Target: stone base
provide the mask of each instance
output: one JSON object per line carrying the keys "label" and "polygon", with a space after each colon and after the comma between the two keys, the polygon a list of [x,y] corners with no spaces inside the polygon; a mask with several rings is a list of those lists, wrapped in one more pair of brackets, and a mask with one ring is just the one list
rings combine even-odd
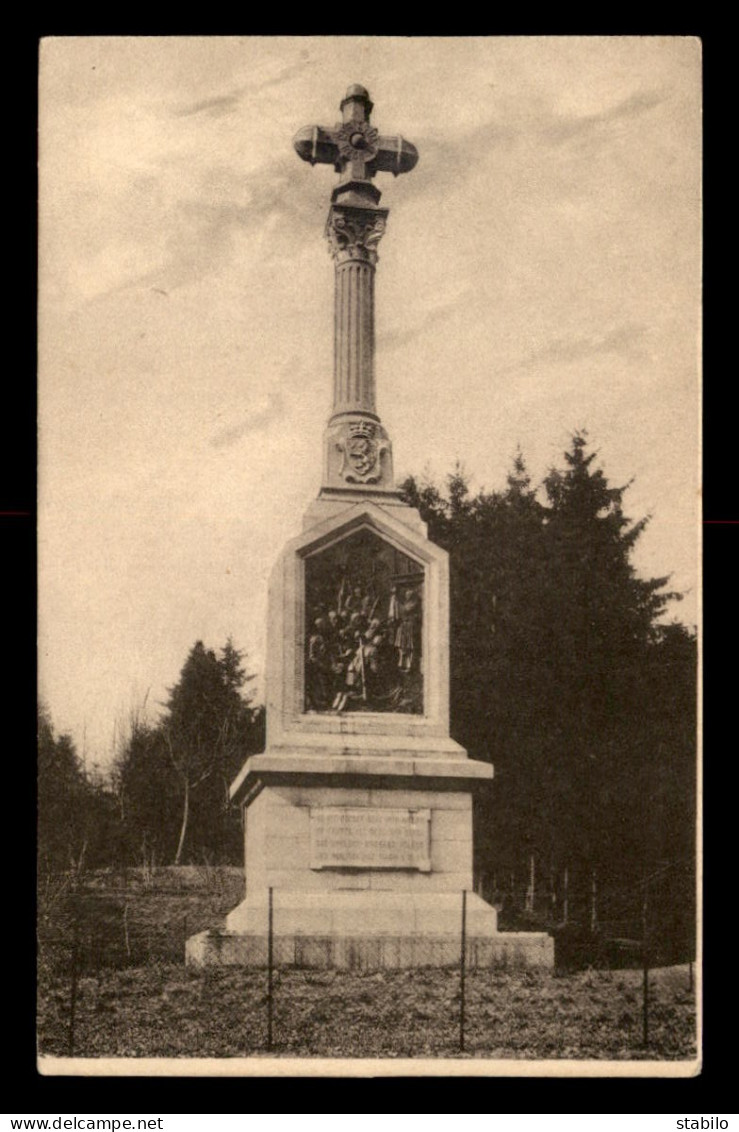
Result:
{"label": "stone base", "polygon": [[[237,965],[262,968],[267,962],[271,889],[273,962],[277,969],[296,967],[347,970],[371,970],[422,967],[457,967],[460,961],[463,892],[466,906],[467,961],[472,969],[502,966],[554,968],[554,940],[545,933],[497,933],[497,911],[472,891],[472,783],[490,779],[491,767],[468,759],[447,739],[446,758],[345,755],[272,752],[250,758],[237,785],[245,804],[246,899],[228,914],[224,930],[195,935],[187,942],[187,963],[194,966]],[[404,821],[415,823],[410,838]]]}
{"label": "stone base", "polygon": [[[273,962],[276,968],[367,971],[419,968],[459,968],[461,956],[461,938],[459,934],[403,936],[378,934],[373,936],[303,935],[291,934],[277,937],[273,940]],[[500,968],[554,968],[554,939],[546,933],[511,933],[467,938],[466,965],[469,970]],[[186,944],[186,964],[191,967],[236,966],[264,969],[268,961],[268,941],[266,935],[217,931],[200,933],[189,938]]]}
{"label": "stone base", "polygon": [[[324,892],[275,892],[273,900],[273,938],[320,936],[339,939],[358,935],[369,937],[383,936],[427,938],[439,936],[460,937],[462,924],[462,894],[440,892],[422,893],[407,891],[374,891],[366,889],[356,891],[336,890]],[[261,891],[255,901],[248,898],[228,914],[225,927],[227,933],[267,936],[268,928],[268,906],[265,892]],[[466,929],[469,937],[487,938],[497,933],[497,911],[474,893],[468,892],[466,902]]]}
{"label": "stone base", "polygon": [[[275,967],[363,970],[458,966],[460,962],[462,919],[462,893],[355,892],[335,891],[328,893],[275,892],[273,900],[273,960]],[[468,891],[466,901],[467,964],[471,969],[503,966],[552,968],[554,964],[554,940],[545,933],[497,933],[497,911],[475,894]],[[256,900],[246,900],[228,915],[225,930],[199,933],[186,942],[186,963],[195,967],[230,965],[264,967],[267,963],[269,910],[263,891]]]}

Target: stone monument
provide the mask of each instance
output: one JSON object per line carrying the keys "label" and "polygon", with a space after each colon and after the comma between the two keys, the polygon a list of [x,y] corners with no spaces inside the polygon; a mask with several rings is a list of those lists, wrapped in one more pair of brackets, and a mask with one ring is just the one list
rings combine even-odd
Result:
{"label": "stone monument", "polygon": [[392,444],[376,410],[374,287],[378,251],[389,215],[372,180],[378,172],[407,173],[418,163],[417,149],[399,136],[382,136],[370,121],[373,105],[365,88],[352,84],[341,103],[342,121],[333,128],[305,127],[293,143],[303,161],[333,165],[339,176],[328,211],[326,234],[335,269],[333,408],[324,433],[322,483],[318,497],[306,510],[302,532],[286,546],[270,577],[267,667],[267,743],[265,753],[249,757],[231,788],[231,798],[242,806],[245,832],[246,899],[227,916],[225,930],[200,933],[186,942],[189,963],[263,965],[270,921],[281,963],[340,968],[374,968],[458,963],[464,891],[469,963],[481,967],[502,961],[551,966],[554,942],[544,933],[498,933],[495,909],[472,892],[472,793],[492,779],[492,765],[471,759],[449,735],[448,558],[428,537],[419,513],[404,503],[393,482]]}

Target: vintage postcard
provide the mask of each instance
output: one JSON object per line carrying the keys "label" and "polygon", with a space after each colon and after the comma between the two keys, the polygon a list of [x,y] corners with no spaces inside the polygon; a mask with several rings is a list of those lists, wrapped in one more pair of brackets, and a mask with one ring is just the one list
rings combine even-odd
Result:
{"label": "vintage postcard", "polygon": [[44,1075],[692,1075],[700,1071],[699,648],[701,42],[691,37],[90,37],[44,38],[40,47],[38,1069]]}

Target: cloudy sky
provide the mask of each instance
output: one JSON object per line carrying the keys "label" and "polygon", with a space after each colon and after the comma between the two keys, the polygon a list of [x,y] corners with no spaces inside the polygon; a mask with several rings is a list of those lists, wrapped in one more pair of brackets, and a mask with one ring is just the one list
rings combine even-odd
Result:
{"label": "cloudy sky", "polygon": [[396,473],[445,475],[460,458],[478,486],[500,487],[519,444],[536,481],[561,460],[574,429],[585,428],[611,483],[634,481],[626,496],[626,514],[653,516],[634,559],[643,574],[672,574],[672,586],[688,592],[673,614],[690,625],[697,619],[700,51],[696,40],[680,38],[418,38],[130,38],[46,39],[41,58],[41,264],[39,534],[40,683],[57,731],[70,730],[90,762],[109,763],[115,723],[145,699],[152,719],[196,638],[219,648],[230,634],[262,671],[268,570],[320,485],[321,436],[332,389],[333,267],[321,232],[335,173],[300,162],[290,141],[301,125],[334,125],[347,84],[364,83],[376,104],[372,121],[385,134],[401,133],[419,148],[419,165],[403,178],[377,177],[391,215],[380,251],[377,292],[379,410],[394,442]]}

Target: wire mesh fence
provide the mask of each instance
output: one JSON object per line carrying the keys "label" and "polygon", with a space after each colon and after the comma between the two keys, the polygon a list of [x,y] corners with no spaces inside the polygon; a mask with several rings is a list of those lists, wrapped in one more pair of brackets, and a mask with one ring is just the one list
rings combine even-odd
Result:
{"label": "wire mesh fence", "polygon": [[75,927],[64,930],[40,930],[38,934],[39,969],[52,971],[69,966],[71,953],[75,951],[77,968],[80,974],[94,974],[105,969],[117,970],[140,967],[153,962],[176,964],[184,962],[184,952],[188,931],[187,918],[144,928],[101,928],[100,923],[78,920]]}
{"label": "wire mesh fence", "polygon": [[646,920],[613,921],[613,926],[633,934],[632,949],[627,970],[604,969],[522,968],[503,954],[493,966],[481,964],[480,942],[468,934],[467,893],[460,894],[458,931],[444,936],[401,940],[369,935],[340,943],[330,935],[297,936],[280,923],[280,908],[271,893],[268,928],[252,967],[184,968],[185,941],[200,925],[185,914],[154,925],[134,923],[125,910],[116,918],[96,916],[100,909],[77,901],[61,923],[39,929],[39,1025],[42,1050],[67,1056],[240,1056],[251,1054],[382,1057],[499,1056],[522,1057],[690,1057],[695,1051],[694,973],[691,960],[666,974],[652,971],[648,899]]}

